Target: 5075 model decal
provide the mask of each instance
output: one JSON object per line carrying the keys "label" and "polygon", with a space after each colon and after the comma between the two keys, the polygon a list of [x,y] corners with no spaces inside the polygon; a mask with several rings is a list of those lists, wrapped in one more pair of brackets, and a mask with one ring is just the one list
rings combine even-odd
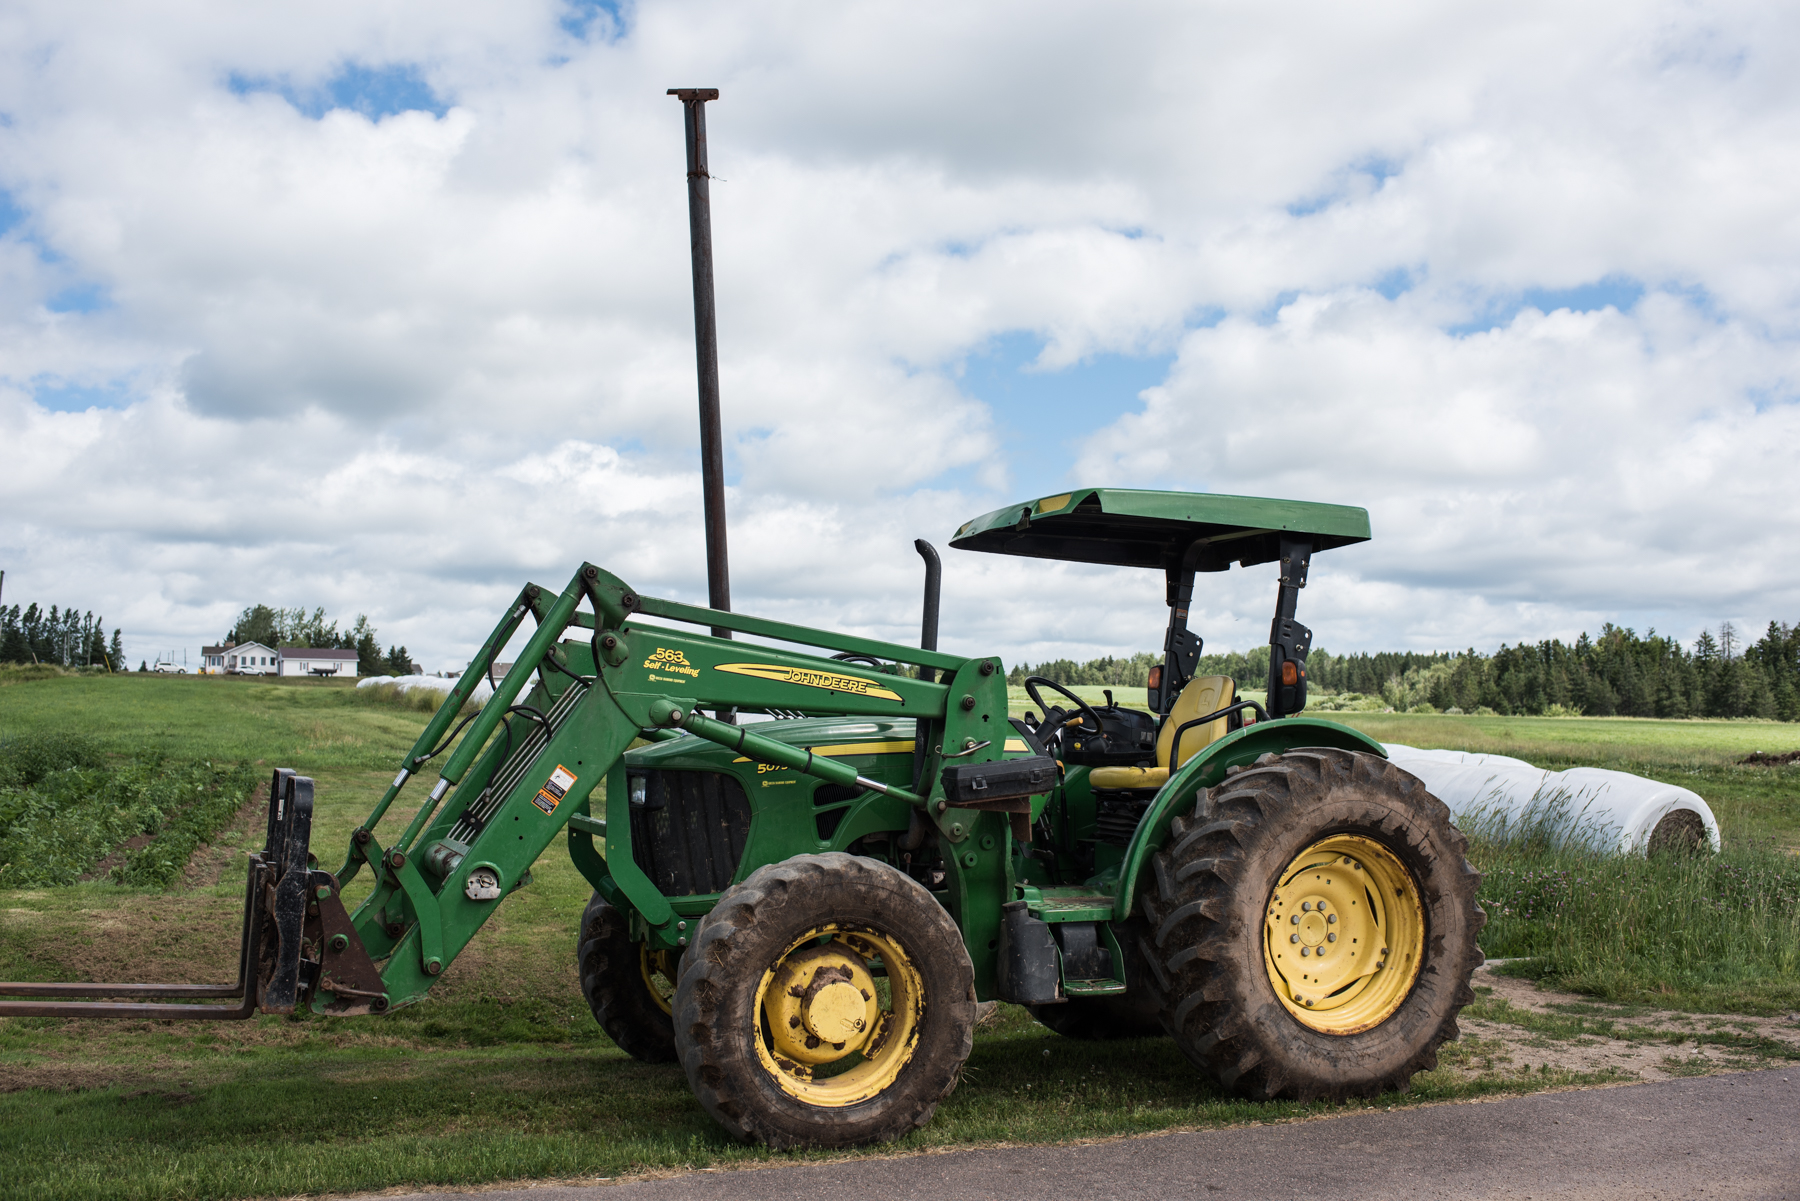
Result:
{"label": "5075 model decal", "polygon": [[862,696],[898,701],[903,699],[899,694],[867,679],[808,669],[765,664],[744,663],[717,664],[715,670],[773,681],[802,685]]}

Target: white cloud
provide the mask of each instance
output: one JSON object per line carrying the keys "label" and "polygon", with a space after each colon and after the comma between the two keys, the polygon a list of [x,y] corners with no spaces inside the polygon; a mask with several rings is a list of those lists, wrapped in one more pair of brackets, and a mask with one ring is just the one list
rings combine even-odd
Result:
{"label": "white cloud", "polygon": [[[1795,430],[1800,109],[1791,70],[1800,18],[1764,4],[1195,5],[640,3],[584,41],[562,29],[558,5],[326,4],[272,11],[196,1],[181,5],[16,4],[0,30],[0,180],[22,220],[0,236],[0,539],[11,599],[76,600],[150,645],[198,645],[255,600],[361,613],[437,667],[466,655],[525,577],[556,585],[588,557],[648,590],[703,596],[679,107],[664,87],[716,83],[711,132],[735,597],[742,609],[911,640],[919,573],[909,545],[1052,478],[1253,492],[1367,505],[1377,540],[1321,559],[1304,612],[1328,648],[1488,645],[1628,620],[1690,633],[1704,623],[1797,617],[1800,574],[1783,554],[1800,515],[1785,478]],[[1157,640],[1162,582],[1113,571],[947,555],[945,642],[1030,659],[1145,649]],[[1168,378],[1137,402],[1040,415],[983,403],[962,375],[964,360],[1015,330],[1036,336],[1048,371],[1097,355],[1176,353]],[[1216,647],[1261,639],[1273,583],[1237,572],[1204,580],[1201,627]],[[316,112],[354,68],[428,85],[435,111]],[[1041,421],[1082,444],[1075,464],[1021,461],[1009,425]],[[1558,310],[1556,295],[1602,281],[1629,309]]]}

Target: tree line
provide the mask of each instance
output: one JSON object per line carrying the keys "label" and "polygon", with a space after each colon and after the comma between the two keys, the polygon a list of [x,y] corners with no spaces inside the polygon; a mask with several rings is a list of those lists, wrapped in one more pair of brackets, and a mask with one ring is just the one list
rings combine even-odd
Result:
{"label": "tree line", "polygon": [[[1772,620],[1759,640],[1749,644],[1730,622],[1702,632],[1690,646],[1668,636],[1605,624],[1597,638],[1584,633],[1571,644],[1556,640],[1500,646],[1495,652],[1383,652],[1336,655],[1318,648],[1308,657],[1308,677],[1314,694],[1355,694],[1395,710],[1488,711],[1503,715],[1566,715],[1661,717],[1750,717],[1800,721],[1800,627]],[[1159,655],[1144,653],[1122,658],[1101,658],[1078,664],[1066,659],[1012,668],[1008,682],[1018,684],[1028,675],[1043,675],[1069,685],[1143,687]],[[1249,651],[1202,655],[1198,674],[1232,676],[1242,690],[1266,687],[1269,650],[1258,646]]]}
{"label": "tree line", "polygon": [[358,658],[358,676],[419,674],[421,669],[411,660],[406,646],[390,646],[383,654],[375,630],[366,616],[359,614],[353,623],[341,631],[336,620],[328,620],[322,606],[309,611],[304,606],[288,609],[258,604],[245,608],[222,641],[233,643],[255,642],[277,649],[282,647],[356,650]]}
{"label": "tree line", "polygon": [[124,670],[122,631],[115,627],[108,638],[103,618],[74,608],[61,609],[53,605],[46,611],[34,602],[22,608],[18,605],[0,606],[0,663],[43,663],[66,667],[104,667],[110,670]]}

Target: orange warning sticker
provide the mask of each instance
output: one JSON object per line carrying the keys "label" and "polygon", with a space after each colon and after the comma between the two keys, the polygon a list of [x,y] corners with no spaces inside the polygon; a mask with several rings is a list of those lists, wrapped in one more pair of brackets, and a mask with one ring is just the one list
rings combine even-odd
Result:
{"label": "orange warning sticker", "polygon": [[553,814],[560,801],[575,784],[578,777],[559,763],[548,780],[533,798],[533,804],[547,814]]}

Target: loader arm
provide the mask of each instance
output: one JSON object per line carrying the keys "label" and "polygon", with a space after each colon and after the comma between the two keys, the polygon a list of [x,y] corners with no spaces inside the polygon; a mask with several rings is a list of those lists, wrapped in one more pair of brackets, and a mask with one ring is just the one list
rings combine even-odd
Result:
{"label": "loader arm", "polygon": [[[986,963],[1012,883],[1004,834],[1008,815],[946,797],[941,776],[946,747],[960,766],[1002,761],[1007,730],[1005,678],[996,659],[974,659],[640,596],[619,579],[586,564],[558,596],[528,587],[484,645],[481,655],[430,722],[385,796],[354,835],[342,879],[367,864],[376,886],[351,916],[357,937],[379,968],[388,1006],[418,1001],[508,894],[530,882],[529,868],[577,814],[570,849],[588,875],[602,874],[660,944],[684,945],[685,922],[628,855],[604,861],[592,840],[606,825],[587,815],[589,797],[635,740],[686,734],[727,745],[746,757],[840,784],[881,792],[920,811],[945,845],[947,904],[963,928],[976,963]],[[924,758],[915,790],[865,779],[847,765],[705,716],[700,709],[913,719]],[[529,613],[538,627],[496,691],[451,749],[443,744],[480,670]],[[428,762],[450,749],[436,781],[398,840],[384,849],[373,836],[377,822]],[[833,651],[934,670],[938,683],[827,657]],[[312,1007],[342,1013],[345,1005],[321,988]],[[708,628],[729,630],[761,642],[714,637]]]}
{"label": "loader arm", "polygon": [[[963,931],[982,996],[992,992],[1001,907],[1014,888],[1007,830],[1026,801],[1015,760],[989,789],[983,765],[1003,763],[1008,733],[1005,677],[997,659],[964,657],[640,596],[621,580],[588,563],[558,595],[528,584],[512,603],[398,767],[394,781],[359,827],[336,874],[320,870],[310,848],[313,781],[288,769],[276,769],[265,846],[250,857],[238,981],[231,985],[0,983],[1,1015],[233,1019],[303,1007],[333,1015],[380,1013],[421,999],[507,896],[530,882],[530,867],[565,828],[574,861],[662,947],[684,946],[693,901],[679,915],[628,853],[607,862],[596,845],[607,829],[589,810],[590,795],[636,741],[692,737],[724,745],[746,758],[880,796],[934,827],[945,853],[943,901]],[[846,763],[705,715],[704,710],[909,720],[914,725],[917,765],[911,788],[864,777]],[[458,716],[529,615],[537,626],[489,700],[472,716]],[[395,803],[439,762],[435,780],[396,840],[384,848],[375,833]],[[341,888],[366,866],[374,887],[353,913],[345,910]],[[1047,792],[1056,766],[1045,758],[1029,791]],[[881,660],[879,667],[830,657],[833,653]],[[708,628],[747,636],[755,642],[715,636]],[[955,795],[946,795],[945,774],[957,780]]]}

